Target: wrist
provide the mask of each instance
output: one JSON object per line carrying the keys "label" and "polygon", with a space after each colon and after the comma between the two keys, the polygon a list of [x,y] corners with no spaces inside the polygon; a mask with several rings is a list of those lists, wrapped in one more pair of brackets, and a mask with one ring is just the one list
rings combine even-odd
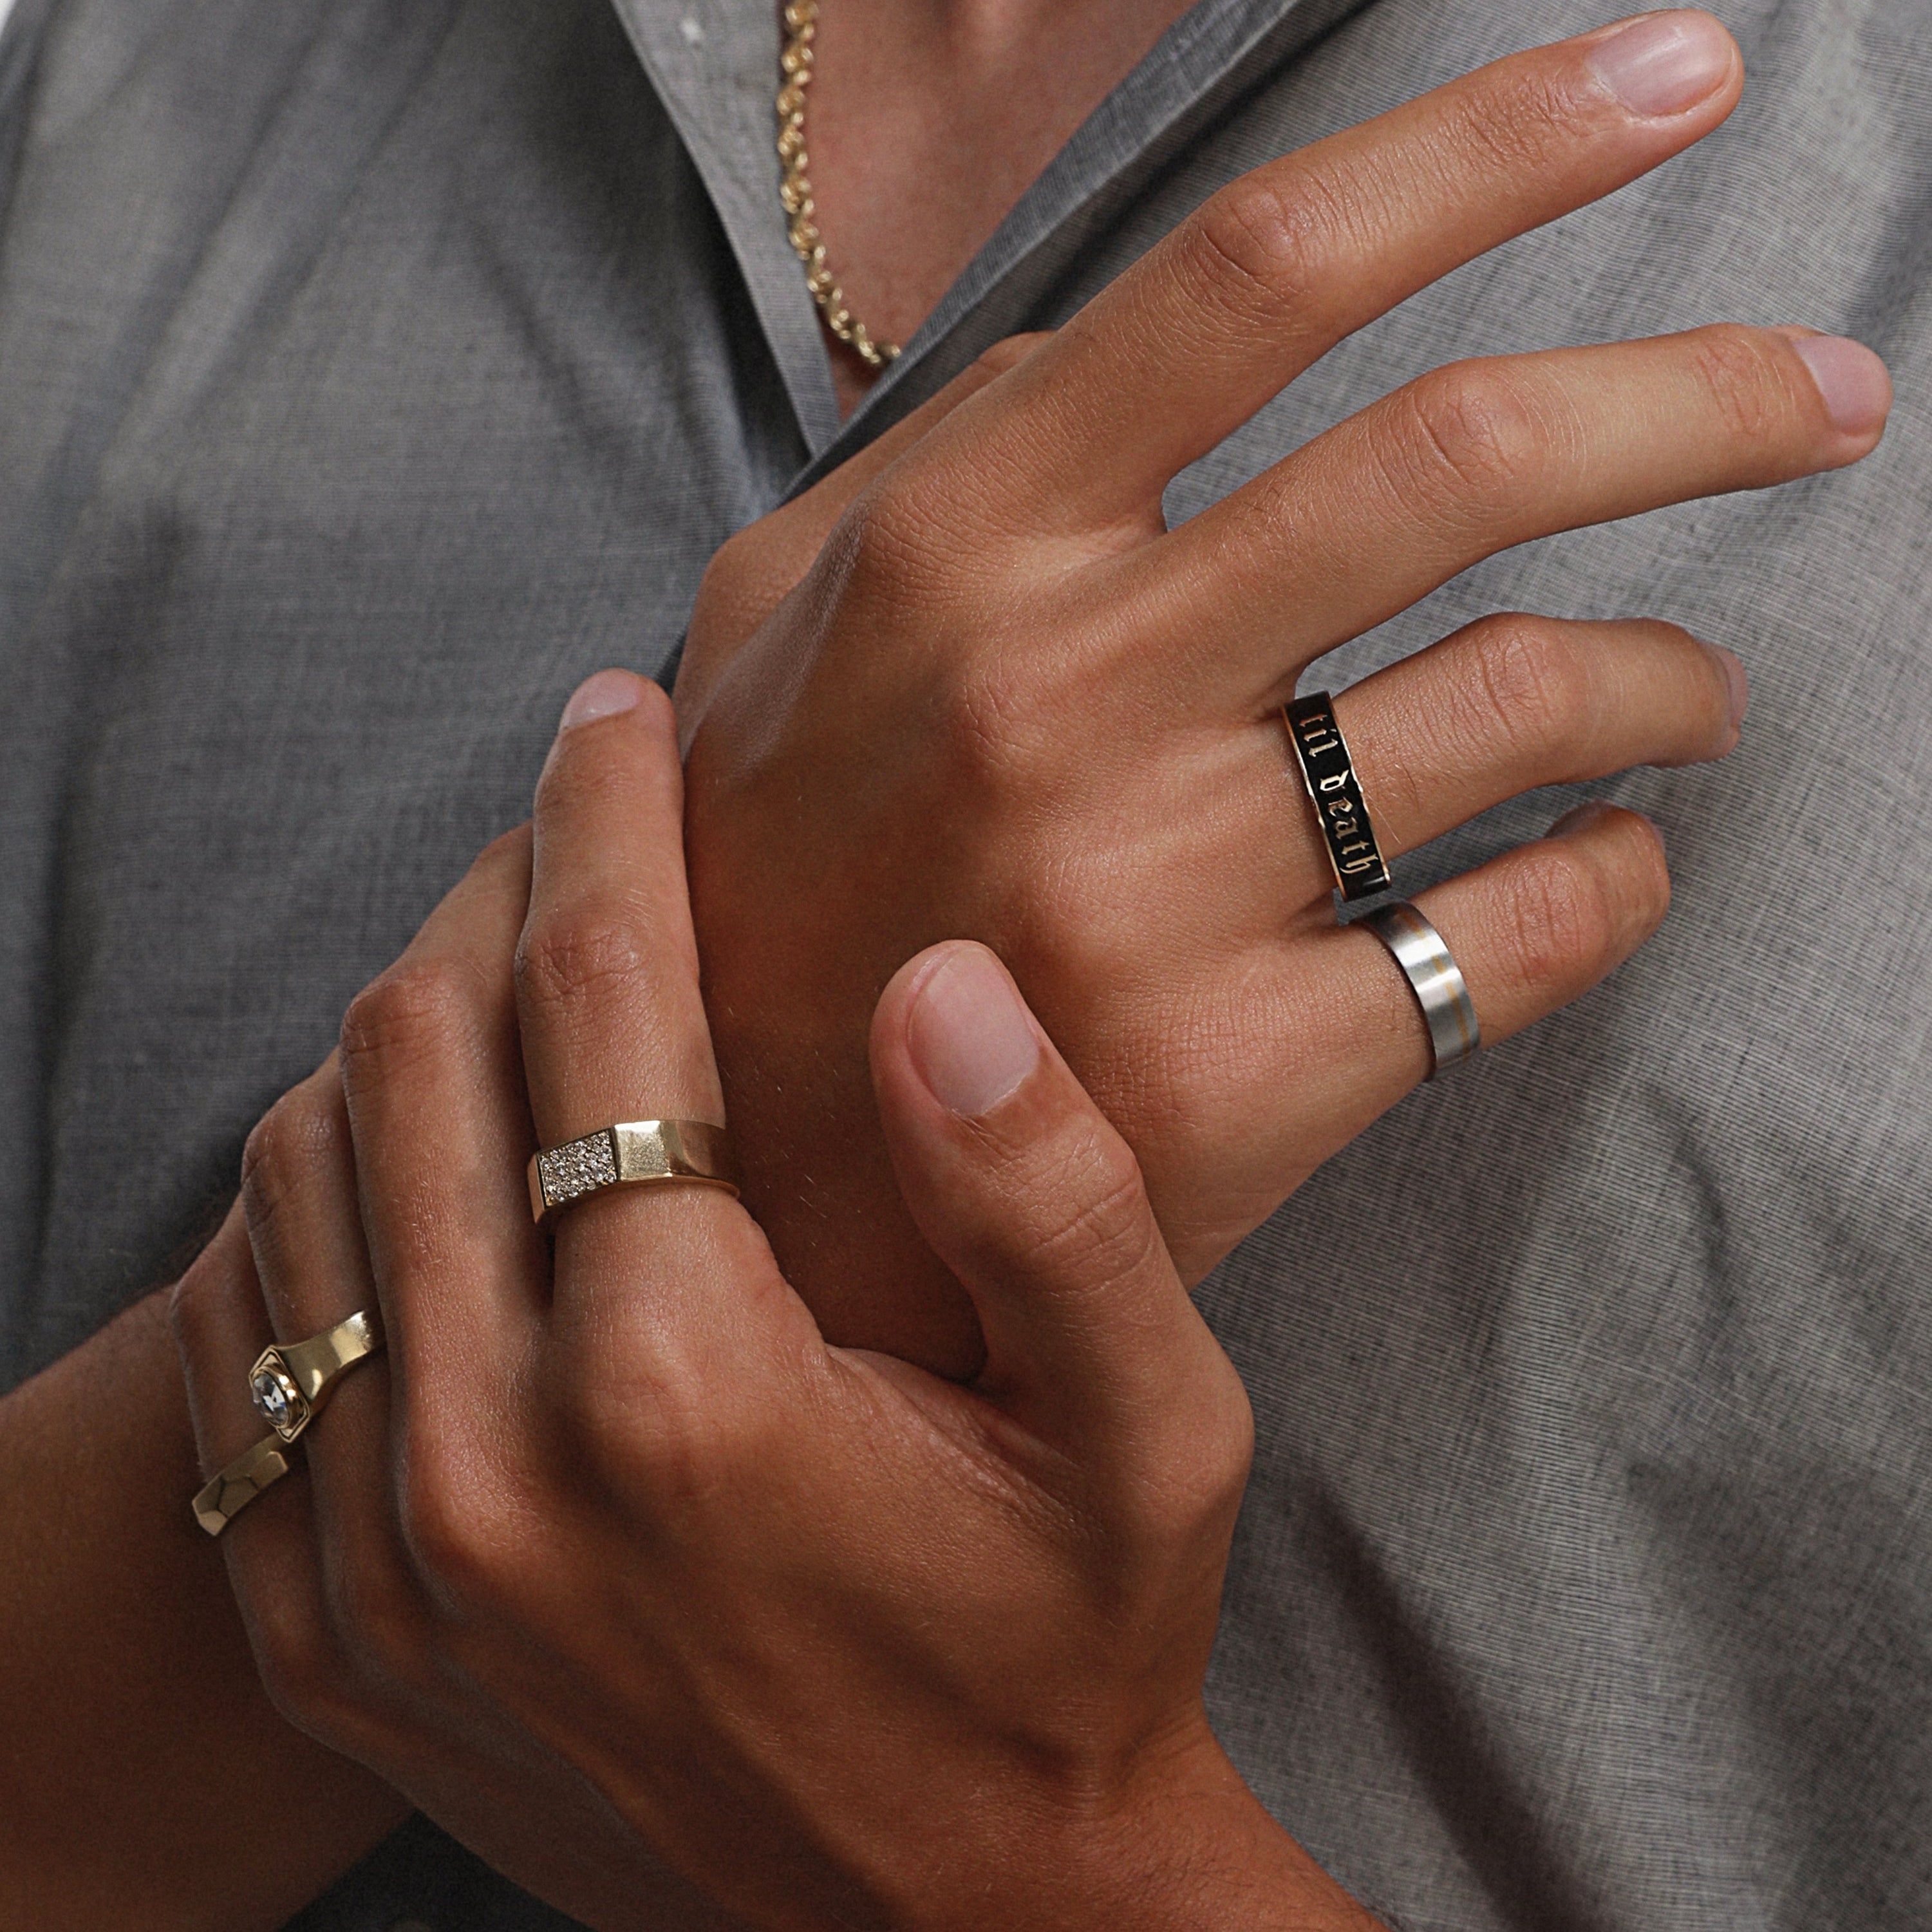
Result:
{"label": "wrist", "polygon": [[1086,1810],[1060,1829],[1042,1830],[1030,1847],[1002,1859],[1000,1876],[976,1888],[956,1886],[941,1910],[916,1921],[933,1932],[966,1932],[996,1922],[1012,1932],[1072,1932],[1105,1925],[1110,1932],[1184,1932],[1239,1925],[1246,1932],[1378,1932],[1378,1922],[1328,1876],[1261,1804],[1214,1736],[1204,1714],[1181,1736],[1150,1753],[1098,1817]]}

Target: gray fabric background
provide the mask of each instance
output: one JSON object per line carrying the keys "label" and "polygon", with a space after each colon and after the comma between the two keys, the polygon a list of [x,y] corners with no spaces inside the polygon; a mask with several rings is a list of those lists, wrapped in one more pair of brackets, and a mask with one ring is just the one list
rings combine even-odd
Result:
{"label": "gray fabric background", "polygon": [[[1847,330],[1888,356],[1900,399],[1883,450],[1856,472],[1548,542],[1480,567],[1324,668],[1340,683],[1492,607],[1667,614],[1741,650],[1755,686],[1744,748],[1719,770],[1632,775],[1604,788],[1664,827],[1678,898],[1658,940],[1582,1006],[1408,1102],[1321,1174],[1210,1282],[1203,1302],[1253,1392],[1261,1440],[1210,1692],[1221,1735],[1270,1806],[1346,1883],[1415,1930],[1918,1928],[1932,1921],[1932,1540],[1928,1540],[1932,830],[1928,435],[1932,22],[1923,0],[1721,0],[1750,63],[1747,102],[1718,136],[1624,194],[1468,268],[1346,344],[1174,488],[1184,516],[1392,384],[1449,356],[1656,331],[1726,316]],[[843,430],[773,199],[767,114],[776,32],[760,0],[20,0],[0,58],[0,1375],[30,1373],[152,1283],[229,1186],[248,1124],[327,1049],[338,1014],[490,835],[519,819],[563,695],[602,663],[662,664],[712,548],[1010,328],[1058,320],[1230,175],[1508,49],[1594,22],[1574,0],[1203,0],[1036,184],[859,418]],[[557,1924],[419,1822],[302,1918],[304,1932],[376,1932],[400,1918],[482,1932]],[[1567,800],[1546,795],[1494,812],[1405,868],[1418,886],[1538,830]],[[1294,1258],[1328,1250],[1343,1262],[1316,1280]]]}

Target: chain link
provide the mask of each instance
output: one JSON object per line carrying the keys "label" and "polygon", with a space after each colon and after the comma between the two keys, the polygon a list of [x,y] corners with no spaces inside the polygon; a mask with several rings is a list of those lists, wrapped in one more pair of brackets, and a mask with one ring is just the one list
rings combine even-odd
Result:
{"label": "chain link", "polygon": [[812,78],[818,16],[818,0],[788,0],[782,14],[787,37],[781,56],[782,82],[775,101],[778,123],[777,152],[783,169],[779,196],[787,217],[790,242],[804,269],[807,286],[833,336],[849,346],[874,370],[883,369],[900,354],[899,344],[874,340],[863,322],[852,314],[840,286],[827,265],[826,252],[815,219],[815,206],[808,178],[805,131],[806,92]]}

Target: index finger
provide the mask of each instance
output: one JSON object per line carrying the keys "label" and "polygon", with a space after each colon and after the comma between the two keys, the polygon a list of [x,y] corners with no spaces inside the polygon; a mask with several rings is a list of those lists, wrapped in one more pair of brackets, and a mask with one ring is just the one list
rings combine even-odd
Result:
{"label": "index finger", "polygon": [[977,506],[995,503],[1015,532],[1082,534],[1157,514],[1160,492],[1176,473],[1217,444],[1338,341],[1442,275],[1514,237],[1606,196],[1700,139],[1726,117],[1742,91],[1742,60],[1729,33],[1706,13],[1656,14],[1504,59],[1244,176],[1216,194],[1076,316],[1003,384],[998,413],[976,402],[934,433],[922,456],[1010,486],[968,496]]}
{"label": "index finger", "polygon": [[682,779],[672,707],[660,686],[629,671],[610,669],[588,679],[572,698],[537,789],[530,904],[515,959],[518,1009],[531,1112],[542,1147],[554,1148],[620,1123],[649,1118],[723,1122],[722,1100],[701,999],[683,860]]}

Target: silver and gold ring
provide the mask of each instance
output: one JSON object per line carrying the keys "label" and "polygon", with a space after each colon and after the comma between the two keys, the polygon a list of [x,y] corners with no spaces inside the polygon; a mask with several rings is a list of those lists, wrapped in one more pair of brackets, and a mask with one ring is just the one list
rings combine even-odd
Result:
{"label": "silver and gold ring", "polygon": [[1413,904],[1398,900],[1352,922],[1372,932],[1389,951],[1403,973],[1421,1010],[1430,1040],[1432,1064],[1428,1077],[1474,1054],[1481,1045],[1479,1023],[1462,975],[1448,946],[1432,922]]}
{"label": "silver and gold ring", "polygon": [[617,1124],[535,1154],[528,1163],[526,1178],[533,1219],[542,1223],[562,1208],[609,1189],[697,1182],[739,1193],[738,1173],[728,1130],[709,1122],[664,1118]]}

